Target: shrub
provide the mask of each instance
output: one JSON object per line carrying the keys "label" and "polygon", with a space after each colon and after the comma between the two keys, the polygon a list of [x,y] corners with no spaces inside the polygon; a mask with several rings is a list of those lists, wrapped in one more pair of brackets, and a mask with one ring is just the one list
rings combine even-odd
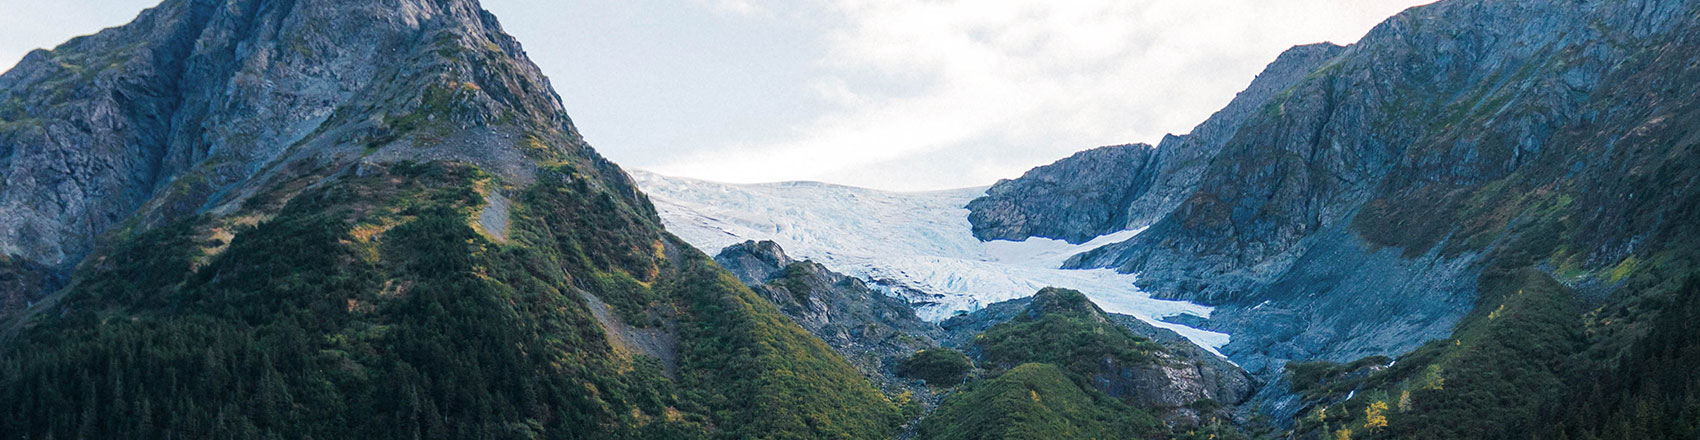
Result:
{"label": "shrub", "polygon": [[953,385],[960,384],[974,368],[972,360],[959,351],[947,348],[934,348],[919,351],[899,364],[897,368],[898,375],[922,380],[933,385]]}

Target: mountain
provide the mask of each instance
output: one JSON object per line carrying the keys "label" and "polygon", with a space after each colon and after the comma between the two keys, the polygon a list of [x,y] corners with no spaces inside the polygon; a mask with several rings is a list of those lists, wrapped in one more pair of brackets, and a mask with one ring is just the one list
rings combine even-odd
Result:
{"label": "mountain", "polygon": [[1306,45],[1285,52],[1232,103],[1186,136],[1085,152],[985,189],[899,194],[813,183],[731,185],[625,172],[584,143],[546,78],[476,0],[168,0],[128,24],[31,54],[0,78],[0,438],[1022,438],[1041,437],[1431,439],[1572,438],[1694,439],[1700,431],[1700,265],[1700,62],[1700,0],[1445,0],[1395,15],[1352,46]]}
{"label": "mountain", "polygon": [[[1074,240],[1100,230],[1150,226],[1137,237],[1072,257],[1068,268],[1111,268],[1138,276],[1140,288],[1163,298],[1188,299],[1217,307],[1202,327],[1235,335],[1222,352],[1254,372],[1290,385],[1265,387],[1258,406],[1284,420],[1293,415],[1303,437],[1410,438],[1689,438],[1694,431],[1694,369],[1673,364],[1691,349],[1663,337],[1691,327],[1660,316],[1686,313],[1700,216],[1700,161],[1695,156],[1700,70],[1692,59],[1700,39],[1700,3],[1692,1],[1448,0],[1406,11],[1376,27],[1362,41],[1311,62],[1275,65],[1258,79],[1278,86],[1249,90],[1234,102],[1251,107],[1220,113],[1190,135],[1171,138],[1145,156],[1085,153],[999,184],[969,206],[981,238],[1051,237]],[[1291,383],[1289,360],[1332,361],[1343,382]],[[1171,149],[1190,166],[1164,172],[1157,157]],[[1359,358],[1394,356],[1394,367],[1353,368]],[[1094,222],[1058,221],[1065,212],[1081,212]],[[1322,49],[1301,46],[1282,58],[1292,60]]]}
{"label": "mountain", "polygon": [[835,351],[701,253],[665,231],[652,205],[625,173],[584,144],[546,79],[476,0],[396,0],[369,3],[322,0],[168,0],[126,25],[30,54],[0,81],[0,288],[8,308],[0,323],[0,438],[889,438],[906,419],[900,407]]}

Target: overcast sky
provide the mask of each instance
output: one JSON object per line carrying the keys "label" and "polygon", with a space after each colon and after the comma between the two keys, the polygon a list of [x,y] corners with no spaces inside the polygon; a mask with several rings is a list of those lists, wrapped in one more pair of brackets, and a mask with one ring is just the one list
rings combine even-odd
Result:
{"label": "overcast sky", "polygon": [[[483,0],[552,79],[580,130],[599,151],[626,167],[728,182],[816,180],[886,189],[915,190],[986,185],[1080,150],[1102,145],[1158,141],[1166,133],[1184,134],[1226,103],[1283,50],[1294,45],[1326,41],[1351,44],[1379,22],[1421,0]],[[125,23],[159,0],[0,0],[0,64],[8,68],[32,48],[51,47],[74,36]]]}

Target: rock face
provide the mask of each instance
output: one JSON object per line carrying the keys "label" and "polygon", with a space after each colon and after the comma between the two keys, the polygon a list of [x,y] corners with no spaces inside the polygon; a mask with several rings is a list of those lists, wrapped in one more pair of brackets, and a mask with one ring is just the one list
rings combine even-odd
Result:
{"label": "rock face", "polygon": [[1032,236],[1060,239],[1078,244],[1117,230],[1128,224],[1126,206],[1149,189],[1156,175],[1156,149],[1146,144],[1103,147],[1078,153],[1054,164],[1033,169],[1014,181],[1003,181],[989,189],[986,196],[973,200],[968,206],[975,236],[984,240],[1023,240]]}
{"label": "rock face", "polygon": [[1324,43],[1291,48],[1257,76],[1249,88],[1187,136],[1167,136],[1158,147],[1142,144],[1104,147],[1083,152],[1029,172],[1018,179],[1001,181],[968,205],[975,235],[984,240],[1023,240],[1030,237],[1056,238],[1079,244],[1106,234],[1149,225],[1178,206],[1197,186],[1201,173],[1224,144],[1230,140],[1245,120],[1277,95],[1342,51],[1342,47]]}
{"label": "rock face", "polygon": [[[29,54],[16,68],[0,76],[0,224],[0,253],[51,272],[40,279],[60,278],[92,251],[99,236],[125,226],[149,227],[199,213],[230,210],[279,175],[294,175],[307,168],[336,168],[360,160],[468,159],[498,173],[523,177],[531,168],[516,137],[558,138],[576,153],[600,160],[582,144],[546,80],[513,39],[502,33],[495,19],[469,0],[399,0],[352,5],[330,0],[271,1],[170,0],[141,14],[133,23]],[[462,128],[489,125],[488,130],[419,133],[414,130],[442,118]],[[37,297],[53,284],[41,282],[5,296]]]}
{"label": "rock face", "polygon": [[[1110,314],[1109,319],[1139,335],[1159,342],[1165,349],[1160,362],[1131,377],[1141,379],[1137,385],[1127,389],[1136,394],[1137,401],[1150,402],[1155,406],[1176,408],[1187,407],[1180,415],[1192,421],[1213,409],[1188,407],[1206,399],[1225,406],[1241,404],[1265,387],[1259,380],[1242,368],[1199,347],[1195,344],[1170,330],[1155,327],[1134,317],[1126,315]],[[1166,386],[1151,386],[1164,383],[1171,384]]]}
{"label": "rock face", "polygon": [[878,378],[888,390],[912,389],[925,391],[923,387],[910,387],[906,380],[897,377],[893,369],[897,363],[924,348],[938,347],[944,332],[939,326],[919,319],[912,306],[902,299],[872,289],[860,280],[834,272],[815,262],[792,260],[776,243],[748,241],[725,249],[714,259],[756,292],[779,306],[780,310],[810,332],[821,338],[870,377]]}

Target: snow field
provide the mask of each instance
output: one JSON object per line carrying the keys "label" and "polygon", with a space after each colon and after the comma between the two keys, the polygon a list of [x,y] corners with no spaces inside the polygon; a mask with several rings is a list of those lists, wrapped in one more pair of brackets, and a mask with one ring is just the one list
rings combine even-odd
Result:
{"label": "snow field", "polygon": [[897,193],[811,182],[739,185],[670,177],[635,170],[632,174],[657,208],[668,230],[711,256],[730,245],[749,240],[772,240],[793,258],[811,260],[905,296],[916,305],[921,318],[938,322],[960,311],[972,311],[995,302],[1030,296],[1046,286],[1081,290],[1106,311],[1131,315],[1160,328],[1173,330],[1212,352],[1229,342],[1229,335],[1166,322],[1161,319],[1182,314],[1208,317],[1212,308],[1186,302],[1155,299],[1135,287],[1136,275],[1118,273],[1113,270],[1064,270],[1059,268],[1066,259],[1081,252],[1134,238],[1140,231],[1120,231],[1077,246],[1060,240],[1036,238],[1020,242],[1002,241],[982,242],[972,236],[966,204],[984,193],[984,188],[912,193]]}

